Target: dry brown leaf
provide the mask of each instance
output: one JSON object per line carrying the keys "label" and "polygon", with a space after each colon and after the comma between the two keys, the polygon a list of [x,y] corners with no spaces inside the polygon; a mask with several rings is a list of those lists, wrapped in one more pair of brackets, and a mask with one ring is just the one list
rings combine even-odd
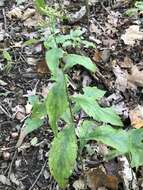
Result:
{"label": "dry brown leaf", "polygon": [[87,179],[87,183],[88,185],[91,189],[92,190],[98,190],[96,189],[103,186],[108,188],[112,190],[118,190],[118,184],[119,182],[117,177],[115,176],[108,175],[103,172],[100,168],[96,168],[92,169],[86,172]]}
{"label": "dry brown leaf", "polygon": [[125,56],[124,61],[120,63],[121,67],[122,68],[126,68],[127,69],[132,67],[133,65],[133,61],[127,56]]}
{"label": "dry brown leaf", "polygon": [[31,18],[27,18],[24,22],[24,26],[28,27],[29,28],[37,26],[42,20],[42,16],[37,13],[38,14],[36,14],[32,17]]}
{"label": "dry brown leaf", "polygon": [[128,78],[128,83],[129,87],[135,88],[136,90],[136,87],[143,87],[143,71],[140,71],[136,65],[134,65],[133,67],[132,65],[131,74],[128,74],[127,80]]}
{"label": "dry brown leaf", "polygon": [[94,54],[93,57],[93,61],[98,62],[102,61],[102,56],[101,58],[102,55],[100,51],[96,49]]}
{"label": "dry brown leaf", "polygon": [[143,38],[143,32],[139,31],[139,25],[134,25],[130,26],[127,30],[126,28],[126,33],[121,36],[121,38],[124,42],[126,45],[131,45],[132,47],[135,43],[135,40],[142,40]]}
{"label": "dry brown leaf", "polygon": [[133,127],[138,129],[143,127],[143,106],[142,108],[139,104],[135,109],[130,111],[129,115],[131,122],[131,124]]}
{"label": "dry brown leaf", "polygon": [[36,68],[37,73],[41,76],[47,74],[49,74],[50,73],[47,65],[45,59],[43,59],[39,61]]}

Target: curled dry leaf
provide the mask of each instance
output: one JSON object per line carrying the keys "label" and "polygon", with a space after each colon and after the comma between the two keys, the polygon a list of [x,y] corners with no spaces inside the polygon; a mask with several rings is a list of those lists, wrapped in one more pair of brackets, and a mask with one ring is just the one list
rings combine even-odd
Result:
{"label": "curled dry leaf", "polygon": [[10,180],[6,177],[4,175],[0,175],[0,183],[4,184],[5,185],[9,185],[7,186],[11,185]]}
{"label": "curled dry leaf", "polygon": [[121,38],[124,42],[126,45],[130,45],[133,46],[134,45],[136,40],[142,40],[143,38],[143,32],[139,31],[139,25],[134,25],[130,26],[127,30],[126,28],[126,33],[121,36]]}
{"label": "curled dry leaf", "polygon": [[81,179],[77,180],[73,183],[74,190],[75,189],[76,190],[84,190],[85,189],[84,185],[84,181]]}
{"label": "curled dry leaf", "polygon": [[34,15],[36,12],[36,10],[32,8],[27,8],[22,17],[22,20],[25,20],[33,16],[34,16]]}
{"label": "curled dry leaf", "polygon": [[115,85],[116,89],[122,92],[126,92],[125,91],[127,87],[127,73],[126,73],[123,71],[122,71],[120,67],[114,63],[113,64],[113,71],[116,77]]}
{"label": "curled dry leaf", "polygon": [[45,60],[46,59],[43,59],[39,61],[36,67],[36,72],[37,70],[38,75],[42,76],[43,75],[51,73],[49,71],[49,69]]}
{"label": "curled dry leaf", "polygon": [[112,190],[118,190],[118,184],[119,182],[117,177],[115,176],[105,174],[100,168],[96,168],[92,169],[86,172],[87,179],[87,183],[88,185],[91,189],[92,190],[97,190],[98,188],[103,186],[108,188]]}
{"label": "curled dry leaf", "polygon": [[85,16],[86,12],[86,7],[84,6],[82,7],[80,7],[82,8],[78,11],[69,15],[69,21],[70,23],[74,23],[79,21]]}
{"label": "curled dry leaf", "polygon": [[102,55],[100,51],[96,49],[95,51],[92,59],[94,60],[92,61],[98,62],[102,61]]}
{"label": "curled dry leaf", "polygon": [[21,105],[17,105],[14,109],[13,107],[13,111],[16,112],[14,114],[16,119],[20,120],[20,121],[24,119],[25,117],[26,111],[25,113],[25,108]]}
{"label": "curled dry leaf", "polygon": [[18,7],[16,7],[7,13],[7,17],[11,20],[12,19],[21,19],[22,17],[22,10]]}
{"label": "curled dry leaf", "polygon": [[131,124],[133,127],[138,129],[143,127],[143,107],[139,105],[135,108],[135,109],[130,111],[129,115],[131,122]]}
{"label": "curled dry leaf", "polygon": [[134,65],[133,67],[132,65],[131,74],[128,74],[128,79],[127,77],[128,81],[128,85],[133,88],[139,87],[143,87],[143,71],[140,71],[136,65]]}

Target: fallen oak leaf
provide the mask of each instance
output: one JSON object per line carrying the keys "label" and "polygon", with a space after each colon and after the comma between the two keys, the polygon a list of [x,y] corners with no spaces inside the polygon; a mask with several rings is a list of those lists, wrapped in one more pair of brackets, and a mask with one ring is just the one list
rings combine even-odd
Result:
{"label": "fallen oak leaf", "polygon": [[36,70],[39,76],[42,76],[46,74],[50,74],[50,72],[45,60],[46,59],[42,59],[37,63],[36,68]]}
{"label": "fallen oak leaf", "polygon": [[115,176],[105,174],[101,169],[102,168],[97,167],[99,168],[94,168],[86,172],[87,180],[87,184],[91,189],[92,190],[96,190],[100,187],[104,187],[103,186],[108,188],[112,190],[118,190],[118,185],[119,181],[117,177]]}
{"label": "fallen oak leaf", "polygon": [[131,122],[131,124],[133,127],[138,129],[143,127],[143,106],[142,108],[139,104],[135,109],[130,111],[129,115]]}
{"label": "fallen oak leaf", "polygon": [[139,31],[139,25],[134,25],[130,26],[127,30],[126,28],[126,33],[121,36],[121,38],[124,42],[126,45],[130,45],[133,46],[134,45],[136,40],[142,40],[143,38],[143,32]]}

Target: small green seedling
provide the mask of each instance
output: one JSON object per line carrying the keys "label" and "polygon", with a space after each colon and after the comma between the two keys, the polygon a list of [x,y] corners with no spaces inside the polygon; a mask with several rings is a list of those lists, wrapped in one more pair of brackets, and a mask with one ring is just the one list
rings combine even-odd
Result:
{"label": "small green seedling", "polygon": [[[71,95],[68,86],[69,71],[77,64],[86,69],[92,74],[96,72],[96,66],[89,57],[73,53],[68,53],[67,45],[75,47],[80,45],[82,41],[82,30],[72,31],[66,35],[61,35],[56,32],[56,23],[50,22],[51,26],[51,33],[48,39],[46,39],[44,43],[46,48],[45,58],[49,69],[51,73],[51,79],[53,84],[48,93],[47,97],[42,101],[36,96],[30,98],[29,100],[33,106],[32,115],[28,118],[27,118],[21,131],[20,137],[17,146],[20,146],[25,136],[43,125],[43,119],[48,116],[48,121],[54,135],[54,138],[51,144],[51,148],[49,152],[49,160],[48,162],[51,173],[61,188],[65,188],[68,183],[69,176],[71,176],[76,164],[77,159],[80,155],[86,144],[91,140],[101,142],[111,147],[112,156],[122,155],[124,154],[130,157],[132,167],[137,167],[143,164],[143,129],[137,129],[126,131],[122,129],[123,123],[112,107],[103,107],[99,104],[100,100],[106,92],[95,87],[91,86],[84,87],[80,93]],[[86,118],[77,128],[76,117],[81,111],[85,112]],[[52,15],[50,14],[48,19],[56,21],[56,14]],[[65,125],[61,127],[59,124],[59,120],[64,121]],[[36,0],[37,4],[43,2],[39,0]],[[43,11],[43,4],[39,9]]]}
{"label": "small green seedling", "polygon": [[136,1],[133,8],[128,9],[125,13],[127,16],[132,16],[137,15],[138,12],[143,11],[143,1]]}

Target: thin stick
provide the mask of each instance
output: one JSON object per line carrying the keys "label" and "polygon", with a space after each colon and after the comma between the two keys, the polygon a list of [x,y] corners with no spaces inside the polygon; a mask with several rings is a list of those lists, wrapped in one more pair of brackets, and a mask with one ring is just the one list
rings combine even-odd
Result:
{"label": "thin stick", "polygon": [[49,158],[47,158],[43,166],[42,167],[40,172],[32,185],[29,189],[30,190],[32,190],[36,184],[43,172],[46,166],[48,159]]}
{"label": "thin stick", "polygon": [[8,174],[8,178],[10,178],[11,170],[12,172],[12,167],[16,157],[17,153],[17,149],[16,149],[13,156],[12,160],[10,164]]}
{"label": "thin stick", "polygon": [[89,22],[90,14],[89,1],[90,0],[85,0],[86,11],[87,13],[86,12],[87,16],[87,24],[89,27]]}
{"label": "thin stick", "polygon": [[7,112],[2,106],[1,104],[0,107],[0,108],[5,115],[11,119],[13,117],[10,115],[11,114]]}

